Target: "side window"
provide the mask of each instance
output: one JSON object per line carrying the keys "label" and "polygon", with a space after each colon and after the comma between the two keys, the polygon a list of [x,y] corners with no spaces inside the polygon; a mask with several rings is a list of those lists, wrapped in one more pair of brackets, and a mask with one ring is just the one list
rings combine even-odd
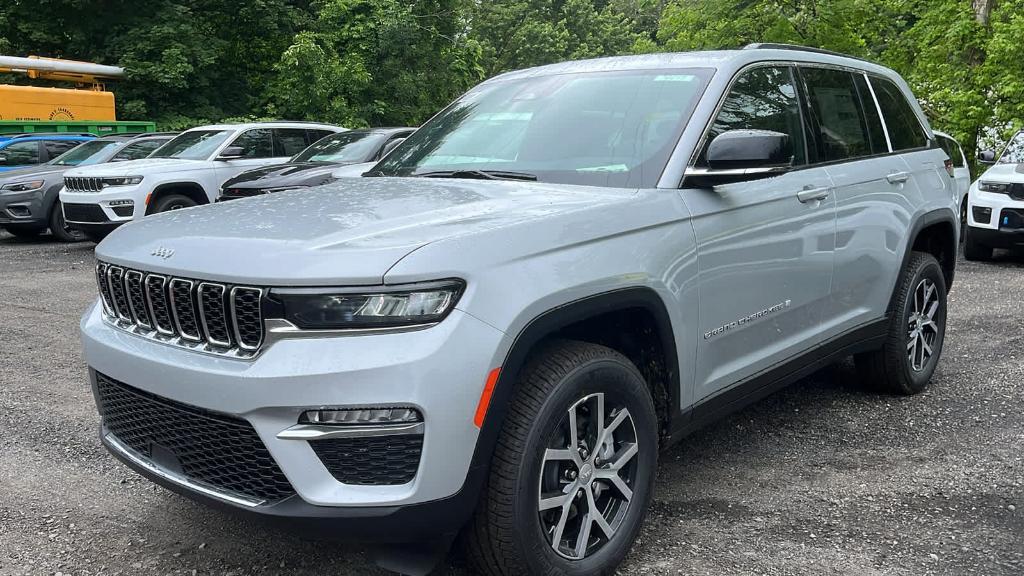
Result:
{"label": "side window", "polygon": [[334,134],[334,132],[323,130],[314,130],[310,129],[312,130],[308,130],[309,138],[309,143],[311,144],[329,135]]}
{"label": "side window", "polygon": [[961,148],[957,141],[950,139],[951,150],[950,157],[953,161],[954,167],[961,168],[966,166],[965,158]]}
{"label": "side window", "polygon": [[928,137],[917,115],[901,90],[890,80],[872,76],[871,83],[879,102],[892,145],[894,151],[922,148],[928,146]]}
{"label": "side window", "polygon": [[145,158],[167,141],[161,140],[147,140],[145,141],[130,143],[123,148],[111,158],[112,162],[133,160]]}
{"label": "side window", "polygon": [[49,159],[53,159],[67,151],[78,146],[81,142],[80,141],[54,140],[47,140],[42,142]]}
{"label": "side window", "polygon": [[707,148],[715,137],[730,130],[766,130],[789,134],[794,151],[794,164],[806,164],[806,143],[796,86],[791,67],[759,67],[743,73],[734,84],[711,128],[710,133],[699,160],[700,165],[705,163]]}
{"label": "side window", "polygon": [[309,144],[307,137],[307,130],[303,129],[275,129],[277,145],[275,156],[294,156],[306,148]]}
{"label": "side window", "polygon": [[884,154],[889,152],[889,149],[881,119],[878,109],[865,76],[859,73],[855,73],[854,79],[861,102],[865,117],[871,142],[871,146],[873,154]]}
{"label": "side window", "polygon": [[39,164],[39,145],[38,141],[27,141],[25,142],[15,142],[0,150],[0,165],[11,166]]}
{"label": "side window", "polygon": [[806,81],[810,105],[817,120],[818,138],[821,148],[821,161],[836,161],[872,155],[872,149],[866,121],[852,73],[846,71],[808,67],[800,69]]}
{"label": "side window", "polygon": [[273,148],[272,133],[272,129],[254,129],[245,132],[236,138],[229,146],[237,146],[243,148],[242,155],[243,158],[269,158],[274,157]]}

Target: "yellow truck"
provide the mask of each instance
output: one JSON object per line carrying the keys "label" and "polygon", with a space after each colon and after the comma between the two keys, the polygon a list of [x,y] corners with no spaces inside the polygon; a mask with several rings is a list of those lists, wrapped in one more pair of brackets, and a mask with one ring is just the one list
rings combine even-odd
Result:
{"label": "yellow truck", "polygon": [[116,122],[114,94],[105,90],[103,81],[124,77],[123,68],[76,61],[31,56],[27,58],[0,56],[0,73],[25,73],[29,78],[74,83],[78,88],[44,87],[0,84],[0,133],[45,132],[90,132],[98,135],[117,132],[156,131],[152,122]]}

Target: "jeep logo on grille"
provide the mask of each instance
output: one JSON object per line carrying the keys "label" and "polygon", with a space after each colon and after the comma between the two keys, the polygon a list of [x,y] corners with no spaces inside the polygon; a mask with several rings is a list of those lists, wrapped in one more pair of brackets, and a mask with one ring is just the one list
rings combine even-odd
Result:
{"label": "jeep logo on grille", "polygon": [[174,255],[174,251],[175,250],[163,247],[158,247],[151,252],[151,255],[165,259],[167,259]]}

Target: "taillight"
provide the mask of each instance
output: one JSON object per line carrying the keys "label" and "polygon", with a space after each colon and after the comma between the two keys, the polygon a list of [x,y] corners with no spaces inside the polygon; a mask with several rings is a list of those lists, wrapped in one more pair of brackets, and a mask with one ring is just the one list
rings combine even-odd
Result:
{"label": "taillight", "polygon": [[947,172],[951,178],[955,176],[955,169],[953,161],[950,159],[945,160],[945,167]]}

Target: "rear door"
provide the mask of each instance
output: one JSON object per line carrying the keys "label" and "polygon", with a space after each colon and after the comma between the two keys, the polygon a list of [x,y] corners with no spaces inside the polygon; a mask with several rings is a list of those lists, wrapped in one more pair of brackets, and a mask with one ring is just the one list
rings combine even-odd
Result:
{"label": "rear door", "polygon": [[227,147],[238,147],[242,149],[241,158],[222,161],[218,161],[216,169],[218,181],[216,188],[219,190],[221,184],[227,180],[246,170],[274,163],[286,162],[288,157],[275,157],[274,138],[272,128],[257,128],[248,130],[238,135]]}
{"label": "rear door", "polygon": [[762,371],[819,343],[821,316],[829,301],[833,262],[835,215],[830,181],[824,168],[812,166],[806,129],[793,68],[787,65],[758,65],[739,74],[704,140],[702,150],[691,169],[704,169],[708,144],[717,136],[730,130],[768,130],[788,134],[794,146],[793,170],[778,176],[705,188],[686,188],[681,193],[690,213],[698,247],[699,328],[696,370],[695,400],[719,394]]}

